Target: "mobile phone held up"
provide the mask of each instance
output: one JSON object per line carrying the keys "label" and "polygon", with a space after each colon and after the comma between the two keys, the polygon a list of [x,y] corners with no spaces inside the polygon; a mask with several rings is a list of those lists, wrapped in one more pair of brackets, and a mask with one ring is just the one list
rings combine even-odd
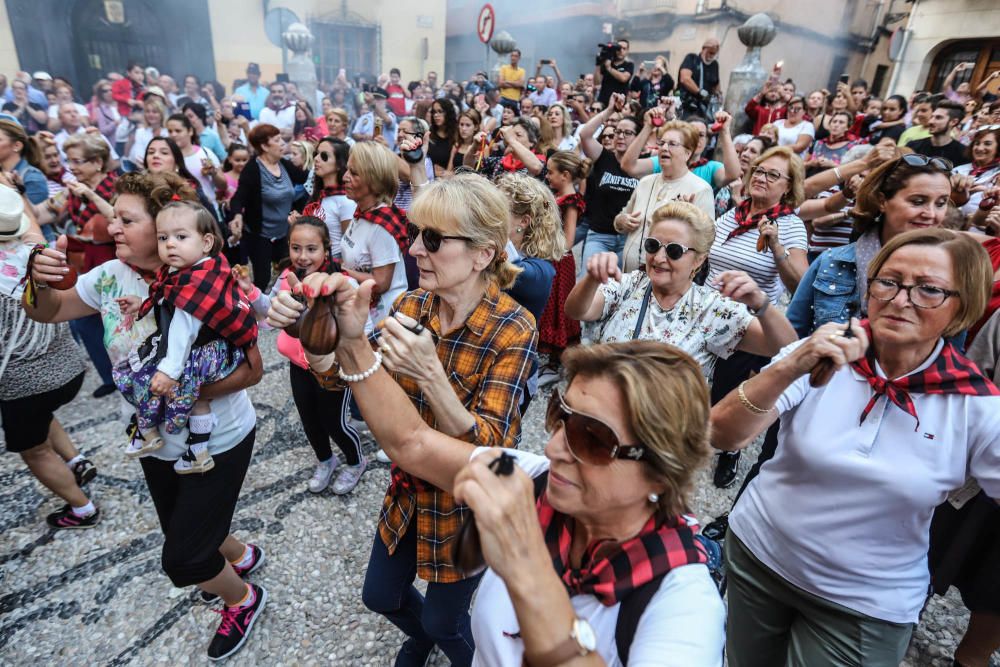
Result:
{"label": "mobile phone held up", "polygon": [[849,81],[849,74],[845,73],[844,73],[839,76],[838,82],[842,84],[847,85]]}
{"label": "mobile phone held up", "polygon": [[252,120],[252,116],[249,102],[243,101],[241,102],[234,102],[234,115],[244,117],[248,120]]}

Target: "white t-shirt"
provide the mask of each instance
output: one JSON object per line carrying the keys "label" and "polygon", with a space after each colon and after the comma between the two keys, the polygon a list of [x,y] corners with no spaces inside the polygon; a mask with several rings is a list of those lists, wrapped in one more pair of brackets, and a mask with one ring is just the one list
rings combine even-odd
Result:
{"label": "white t-shirt", "polygon": [[[629,652],[629,667],[721,667],[725,633],[725,608],[706,565],[697,564],[676,568],[667,574],[640,618]],[[523,663],[524,645],[519,636],[519,625],[505,583],[489,568],[483,576],[471,612],[471,623],[476,649],[472,665],[479,667],[520,667]],[[575,595],[569,599],[578,616],[590,624],[597,639],[597,651],[609,667],[621,667],[614,639],[620,604],[605,606],[593,595]],[[536,477],[548,469],[549,461],[545,457],[517,450],[509,450],[529,476]]]}
{"label": "white t-shirt", "polygon": [[[794,127],[790,127],[786,126],[786,119],[779,119],[773,122],[778,130],[778,146],[793,146],[801,134],[807,134],[810,138],[810,142],[815,136],[815,129],[812,123],[804,120]],[[809,144],[806,149],[798,154],[804,158],[809,151]]]}
{"label": "white t-shirt", "polygon": [[[659,341],[676,346],[691,355],[700,365],[705,378],[710,384],[717,358],[728,358],[736,349],[754,318],[744,305],[724,296],[712,288],[694,284],[670,310],[664,310],[651,294],[638,339]],[[586,326],[592,341],[604,343],[632,341],[635,327],[649,281],[644,272],[637,270],[624,276],[621,282],[611,279],[599,289],[605,300],[601,319]]]}
{"label": "white t-shirt", "polygon": [[[727,237],[737,226],[734,207],[716,220],[716,236],[709,255],[710,272],[706,284],[712,284],[722,272],[729,270],[745,271],[767,294],[772,304],[776,304],[785,290],[784,285],[781,281],[774,256],[769,249],[757,253],[756,246],[759,234],[756,227],[727,241]],[[807,237],[804,224],[798,216],[791,214],[777,219],[779,241],[786,250],[799,249],[805,251],[807,247]]]}
{"label": "white t-shirt", "polygon": [[[825,387],[812,388],[807,374],[794,382],[777,401],[776,409],[782,416],[777,451],[743,493],[729,517],[731,529],[759,560],[794,586],[863,614],[895,623],[916,623],[929,585],[927,558],[931,517],[936,507],[972,476],[991,498],[1000,498],[1000,398],[946,394],[910,393],[920,422],[881,396],[863,423],[858,420],[874,392],[862,376],[849,367],[837,371]],[[944,345],[942,341],[914,373],[931,365]],[[774,360],[782,359],[803,342],[798,341],[784,348]],[[876,374],[886,377],[876,365]]]}
{"label": "white t-shirt", "polygon": [[[134,315],[123,315],[116,299],[123,296],[137,296],[143,299],[148,297],[148,286],[137,273],[115,258],[80,276],[75,287],[83,303],[100,312],[105,331],[104,342],[113,365],[132,364],[133,368],[142,361],[136,355],[142,343],[158,329],[151,313],[138,321]],[[212,399],[212,411],[219,423],[213,430],[208,445],[210,454],[217,455],[232,448],[243,440],[256,425],[256,414],[245,390]],[[165,445],[150,455],[162,460],[176,460],[187,451],[187,429],[171,435],[161,428],[160,433]]]}
{"label": "white t-shirt", "polygon": [[380,296],[370,311],[368,326],[374,326],[388,315],[394,302],[407,288],[407,280],[402,254],[396,241],[389,232],[379,225],[363,219],[353,219],[341,239],[341,259],[344,268],[369,274],[375,268],[395,264],[390,288]]}
{"label": "white t-shirt", "polygon": [[333,195],[324,198],[321,202],[321,207],[313,214],[324,221],[328,227],[332,253],[335,257],[339,257],[342,251],[341,246],[342,233],[341,221],[353,219],[357,207],[355,202],[344,195]]}
{"label": "white t-shirt", "polygon": [[295,121],[295,111],[296,107],[292,104],[278,111],[273,110],[270,106],[265,106],[261,111],[259,115],[259,123],[273,125],[281,129],[293,129]]}
{"label": "white t-shirt", "polygon": [[[968,201],[959,210],[966,216],[971,216],[977,211],[984,194],[983,190],[971,193]],[[983,188],[987,188],[1000,173],[1000,167],[987,170],[974,179],[974,184]],[[953,173],[965,176],[970,175],[974,164],[970,162],[953,168]]]}
{"label": "white t-shirt", "polygon": [[196,151],[190,155],[183,158],[187,169],[198,181],[207,199],[214,204],[217,200],[215,186],[211,176],[208,176],[202,173],[202,160],[207,158],[217,169],[221,166],[218,158],[210,151],[205,149],[200,146],[195,146]]}

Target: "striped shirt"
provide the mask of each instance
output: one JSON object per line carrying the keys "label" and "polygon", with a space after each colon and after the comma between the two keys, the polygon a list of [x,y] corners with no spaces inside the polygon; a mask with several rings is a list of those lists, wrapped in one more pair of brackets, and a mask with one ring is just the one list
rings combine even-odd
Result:
{"label": "striped shirt", "polygon": [[[809,240],[809,252],[818,253],[834,247],[839,247],[850,243],[853,230],[853,220],[849,216],[834,225],[819,227],[813,223],[812,230]],[[816,199],[826,199],[840,191],[839,185],[817,195]],[[846,206],[841,210],[846,214],[852,206]]]}
{"label": "striped shirt", "polygon": [[[722,272],[730,270],[746,271],[768,296],[773,305],[777,303],[785,289],[779,275],[775,259],[768,248],[763,252],[757,252],[756,247],[759,233],[756,227],[747,232],[728,240],[729,234],[737,228],[734,207],[716,220],[715,240],[709,254],[709,276],[706,284],[712,285]],[[779,241],[786,250],[799,249],[805,251],[807,247],[807,237],[804,223],[797,215],[787,215],[777,219]]]}

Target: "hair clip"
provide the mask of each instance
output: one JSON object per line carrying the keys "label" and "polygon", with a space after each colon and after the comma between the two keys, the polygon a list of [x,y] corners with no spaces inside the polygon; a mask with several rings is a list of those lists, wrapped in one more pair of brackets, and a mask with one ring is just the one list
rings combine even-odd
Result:
{"label": "hair clip", "polygon": [[171,201],[181,201],[181,197],[176,193],[174,193],[171,197]]}

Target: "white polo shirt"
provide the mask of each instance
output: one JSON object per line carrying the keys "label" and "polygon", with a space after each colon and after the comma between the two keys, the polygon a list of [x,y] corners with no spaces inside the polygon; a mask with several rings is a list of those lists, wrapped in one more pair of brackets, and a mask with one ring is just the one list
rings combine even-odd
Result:
{"label": "white polo shirt", "polygon": [[[920,423],[884,397],[880,397],[862,425],[858,421],[873,392],[863,377],[851,368],[840,369],[825,387],[811,388],[807,376],[801,377],[784,392],[776,406],[782,417],[776,456],[764,464],[731,513],[730,528],[759,560],[792,584],[818,596],[875,618],[897,623],[916,623],[930,582],[927,563],[930,521],[935,507],[971,476],[975,478],[990,497],[1000,498],[1000,397],[911,393]],[[944,345],[941,341],[929,358],[915,373],[931,365]],[[782,358],[803,342],[799,341],[784,348],[775,360]]]}

